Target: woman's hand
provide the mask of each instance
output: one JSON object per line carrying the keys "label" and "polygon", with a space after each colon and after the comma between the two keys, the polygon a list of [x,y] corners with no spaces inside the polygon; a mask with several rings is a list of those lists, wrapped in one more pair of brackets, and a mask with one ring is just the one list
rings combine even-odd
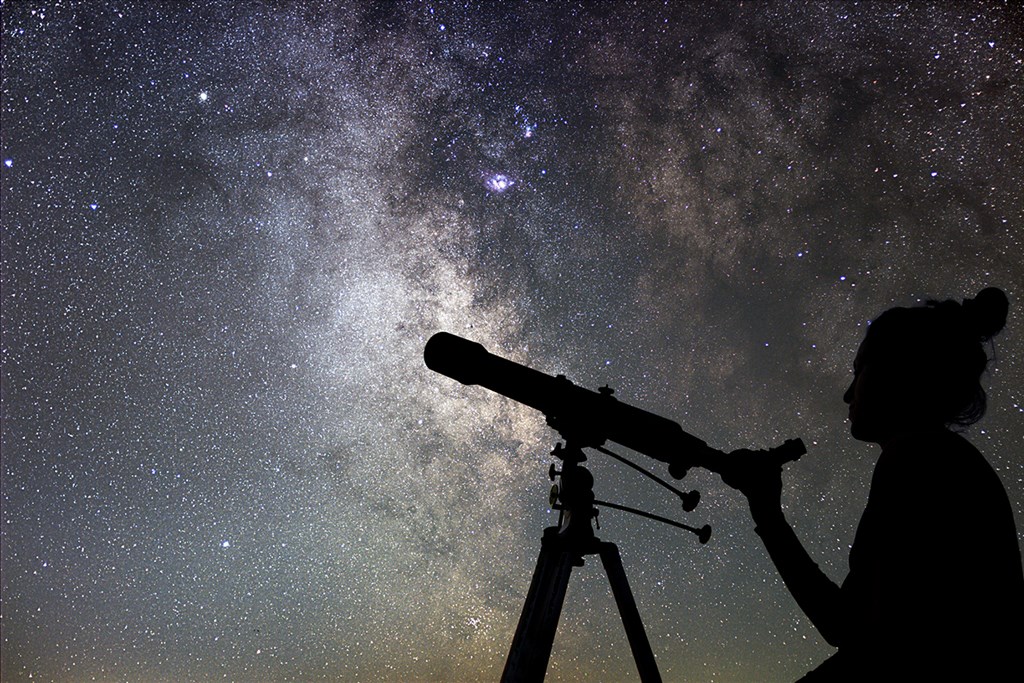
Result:
{"label": "woman's hand", "polygon": [[761,518],[781,512],[781,474],[782,468],[777,459],[768,456],[763,452],[740,449],[722,456],[718,462],[716,468],[725,483],[731,487],[740,491],[747,497],[753,518],[757,521]]}

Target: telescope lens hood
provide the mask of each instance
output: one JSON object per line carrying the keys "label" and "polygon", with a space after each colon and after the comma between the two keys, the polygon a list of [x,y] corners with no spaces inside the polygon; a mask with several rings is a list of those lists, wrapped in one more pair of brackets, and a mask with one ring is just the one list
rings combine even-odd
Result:
{"label": "telescope lens hood", "polygon": [[424,349],[424,362],[428,368],[453,379],[465,385],[474,385],[478,383],[481,366],[491,354],[480,344],[446,332],[437,332],[427,342]]}

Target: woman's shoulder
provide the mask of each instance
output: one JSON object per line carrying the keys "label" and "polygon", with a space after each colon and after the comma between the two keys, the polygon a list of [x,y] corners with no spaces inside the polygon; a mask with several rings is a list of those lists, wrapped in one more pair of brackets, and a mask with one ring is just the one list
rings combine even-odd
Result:
{"label": "woman's shoulder", "polygon": [[882,457],[894,464],[908,465],[971,464],[986,462],[976,447],[960,434],[944,429],[935,429],[907,433],[897,437],[883,449]]}
{"label": "woman's shoulder", "polygon": [[1013,513],[1006,490],[996,472],[978,450],[962,435],[944,430],[892,442],[879,459],[868,501],[893,529],[893,533],[900,543],[909,543],[908,538],[914,538],[913,548],[919,549],[930,544],[942,544],[944,539],[971,540],[972,545],[990,547],[989,554],[1019,559]]}
{"label": "woman's shoulder", "polygon": [[903,484],[917,483],[918,485],[939,487],[949,485],[961,490],[965,487],[986,489],[993,486],[1003,488],[994,470],[978,449],[960,434],[944,429],[935,429],[901,436],[886,446],[879,460],[879,467],[887,478],[898,480]]}

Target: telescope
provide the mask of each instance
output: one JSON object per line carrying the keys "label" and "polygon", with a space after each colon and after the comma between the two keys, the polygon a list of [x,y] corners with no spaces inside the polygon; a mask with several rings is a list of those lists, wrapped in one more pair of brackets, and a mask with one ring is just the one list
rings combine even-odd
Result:
{"label": "telescope", "polygon": [[[606,386],[594,391],[575,385],[563,375],[552,376],[490,353],[480,344],[446,332],[438,332],[429,339],[424,350],[424,360],[428,368],[466,385],[479,385],[544,413],[548,424],[567,440],[580,447],[596,447],[611,441],[667,464],[673,477],[682,478],[691,467],[699,466],[721,474],[728,466],[729,457],[697,437],[684,431],[678,423],[613,398],[613,390]],[[800,439],[792,439],[777,447],[760,452],[760,456],[780,465],[796,459],[806,451]]]}
{"label": "telescope", "polygon": [[584,564],[585,556],[598,555],[605,569],[642,683],[661,683],[660,674],[616,545],[596,538],[592,527],[601,506],[629,512],[691,531],[705,544],[711,536],[710,524],[700,529],[637,509],[595,499],[593,475],[583,467],[583,448],[592,448],[624,462],[680,496],[685,511],[692,511],[699,502],[699,492],[683,493],[637,465],[602,447],[608,440],[665,463],[674,477],[682,478],[691,466],[699,466],[723,474],[745,471],[755,457],[760,465],[781,465],[805,453],[803,443],[797,438],[770,450],[727,455],[712,448],[673,421],[616,400],[608,386],[592,391],[575,385],[563,375],[552,376],[489,353],[481,344],[441,331],[430,338],[423,351],[426,367],[466,385],[479,385],[542,412],[567,445],[557,444],[551,454],[563,462],[561,472],[552,463],[548,477],[561,480],[551,490],[550,503],[559,513],[559,525],[545,529],[538,560],[502,676],[502,683],[538,683],[544,680],[571,570]]}

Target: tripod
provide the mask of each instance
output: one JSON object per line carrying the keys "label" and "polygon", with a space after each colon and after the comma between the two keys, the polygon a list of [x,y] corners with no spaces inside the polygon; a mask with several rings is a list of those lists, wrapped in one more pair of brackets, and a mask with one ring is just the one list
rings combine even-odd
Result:
{"label": "tripod", "polygon": [[501,680],[505,683],[529,683],[543,681],[547,667],[572,568],[583,565],[583,558],[588,555],[600,556],[611,586],[641,680],[645,683],[660,683],[661,677],[622,564],[617,545],[596,539],[590,522],[597,516],[593,491],[593,475],[579,464],[586,459],[580,447],[569,445],[563,449],[560,443],[551,454],[563,459],[563,469],[558,473],[552,464],[550,477],[561,476],[561,487],[552,487],[552,506],[560,510],[559,526],[545,528],[538,560]]}

